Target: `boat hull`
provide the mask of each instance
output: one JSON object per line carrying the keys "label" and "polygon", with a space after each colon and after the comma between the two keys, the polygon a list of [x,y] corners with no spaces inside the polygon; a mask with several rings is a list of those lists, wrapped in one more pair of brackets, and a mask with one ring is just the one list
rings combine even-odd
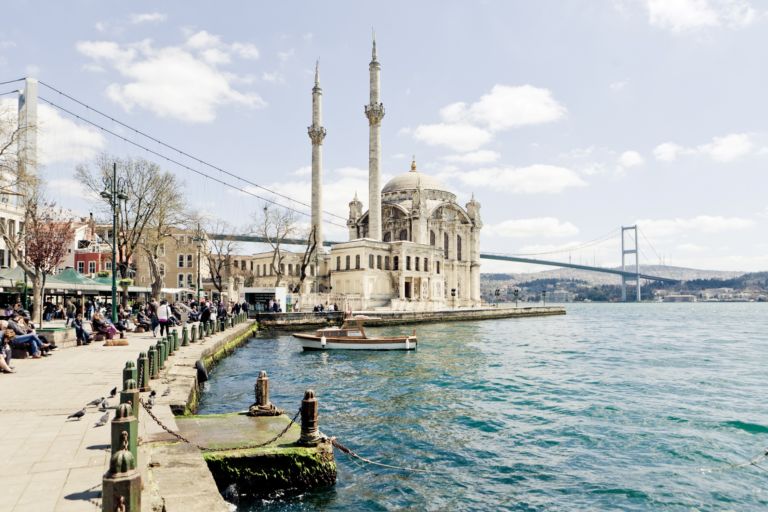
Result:
{"label": "boat hull", "polygon": [[312,335],[293,334],[294,337],[298,339],[303,349],[307,351],[338,350],[415,350],[417,347],[417,338],[413,336],[400,338],[380,339],[355,339],[333,338],[327,337],[323,342],[322,338]]}

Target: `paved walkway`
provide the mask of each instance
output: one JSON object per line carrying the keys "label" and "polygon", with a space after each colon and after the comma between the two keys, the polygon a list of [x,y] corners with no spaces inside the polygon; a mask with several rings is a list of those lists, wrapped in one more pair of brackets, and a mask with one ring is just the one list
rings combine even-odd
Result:
{"label": "paved walkway", "polygon": [[[101,341],[88,346],[64,348],[56,351],[51,357],[12,361],[18,373],[0,375],[0,490],[0,512],[11,511],[76,511],[101,510],[100,498],[102,477],[109,465],[110,444],[110,425],[93,427],[104,413],[90,406],[81,421],[67,420],[68,415],[80,409],[93,399],[107,395],[113,387],[122,388],[122,370],[127,360],[136,360],[139,352],[146,351],[156,340],[149,334],[128,334],[129,347],[104,347]],[[116,397],[108,402],[113,406],[120,400]]]}

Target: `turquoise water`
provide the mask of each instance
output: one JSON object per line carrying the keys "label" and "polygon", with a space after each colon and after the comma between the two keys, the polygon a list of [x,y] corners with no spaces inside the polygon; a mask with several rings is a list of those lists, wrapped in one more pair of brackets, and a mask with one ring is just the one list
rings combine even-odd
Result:
{"label": "turquoise water", "polygon": [[[768,395],[765,384],[768,371],[768,304],[589,304],[567,306],[567,316],[417,326],[420,348],[414,352],[302,352],[290,335],[258,336],[216,368],[201,404],[201,414],[242,410],[252,403],[255,378],[262,368],[270,373],[272,402],[290,411],[297,410],[305,388],[314,388],[320,397],[320,429],[364,456],[390,464],[432,469],[434,474],[407,473],[358,464],[337,451],[338,483],[333,489],[254,502],[240,509],[299,510],[755,510],[768,508],[768,465],[731,468],[730,464],[748,460],[768,447]],[[380,333],[410,330],[410,326],[397,329],[370,329]]]}

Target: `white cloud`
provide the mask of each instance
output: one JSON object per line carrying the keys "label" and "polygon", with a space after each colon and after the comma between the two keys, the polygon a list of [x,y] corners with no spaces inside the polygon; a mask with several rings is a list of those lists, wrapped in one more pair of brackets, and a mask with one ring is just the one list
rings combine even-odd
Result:
{"label": "white cloud", "polygon": [[610,91],[611,90],[615,92],[618,92],[624,89],[628,83],[628,81],[624,80],[620,80],[622,81],[616,81],[609,84]]}
{"label": "white cloud", "polygon": [[258,48],[254,45],[250,43],[240,43],[236,42],[231,45],[232,51],[239,55],[241,58],[254,60],[259,58],[260,54]]}
{"label": "white cloud", "polygon": [[685,33],[707,28],[720,27],[739,28],[750,24],[757,18],[757,13],[748,0],[647,0],[649,19],[651,25],[676,33]]}
{"label": "white cloud", "polygon": [[501,167],[487,168],[464,172],[456,174],[460,181],[469,186],[486,187],[517,194],[552,194],[559,193],[568,188],[586,186],[585,182],[579,177],[577,173],[567,168],[549,165],[538,164],[520,168],[508,167]]}
{"label": "white cloud", "polygon": [[553,217],[538,217],[540,218],[517,219],[512,219],[493,224],[486,224],[483,228],[483,235],[515,238],[524,237],[558,237],[573,236],[579,233],[578,227],[569,222],[565,222]]}
{"label": "white cloud", "polygon": [[692,232],[711,234],[737,230],[743,230],[751,227],[755,224],[753,220],[745,218],[703,215],[690,218],[656,219],[641,219],[636,221],[637,225],[647,234],[652,237],[667,237]]}
{"label": "white cloud", "polygon": [[644,163],[644,159],[638,152],[633,150],[623,152],[618,159],[618,165],[623,169],[627,169],[639,166]]}
{"label": "white cloud", "polygon": [[295,50],[292,48],[285,51],[281,51],[277,53],[279,59],[283,62],[284,62],[290,59],[295,56]]}
{"label": "white cloud", "polygon": [[453,150],[462,152],[476,150],[491,140],[492,135],[488,131],[469,124],[452,124],[438,123],[440,124],[420,125],[412,132],[415,139],[432,146],[439,145],[447,147]]}
{"label": "white cloud", "polygon": [[704,144],[694,147],[685,147],[672,142],[663,143],[655,147],[653,153],[656,159],[660,161],[671,162],[677,160],[680,156],[687,155],[700,155],[707,156],[716,161],[726,163],[739,159],[753,153],[758,153],[761,151],[755,149],[755,145],[750,134],[742,133],[738,134],[730,134],[719,137],[714,137],[710,143]]}
{"label": "white cloud", "polygon": [[292,175],[299,176],[307,176],[311,175],[312,170],[311,166],[303,166],[296,170],[291,173]]}
{"label": "white cloud", "polygon": [[459,163],[472,164],[479,164],[492,163],[496,161],[500,158],[500,154],[498,152],[489,150],[481,150],[463,154],[449,155],[443,158],[447,161]]}
{"label": "white cloud", "polygon": [[48,190],[54,192],[56,197],[69,197],[78,199],[97,200],[98,198],[97,194],[83,185],[83,183],[77,180],[70,178],[54,178],[52,179],[45,180],[45,184]]}
{"label": "white cloud", "polygon": [[496,84],[489,93],[484,95],[476,102],[468,106],[462,102],[450,104],[440,110],[440,115],[445,122],[452,123],[467,123],[483,125],[490,131],[497,131],[522,126],[546,123],[558,120],[566,114],[566,109],[555,100],[549,90],[528,85],[518,86],[509,86]]}
{"label": "white cloud", "polygon": [[151,23],[157,23],[165,21],[167,19],[167,15],[162,13],[156,12],[152,12],[149,13],[132,14],[130,18],[132,24]]}
{"label": "white cloud", "polygon": [[219,36],[203,31],[198,31],[188,37],[184,46],[171,46],[155,48],[149,40],[123,45],[109,41],[82,41],[76,44],[78,51],[101,65],[110,67],[124,78],[124,82],[108,84],[107,96],[127,110],[137,107],[149,110],[161,117],[168,117],[191,122],[210,122],[216,118],[216,111],[220,106],[233,104],[253,108],[259,108],[267,105],[256,92],[242,92],[234,88],[234,84],[241,82],[243,78],[220,68],[229,62],[234,46],[225,44]]}
{"label": "white cloud", "polygon": [[263,72],[261,77],[263,81],[271,83],[280,84],[285,82],[285,77],[279,71],[269,72]]}

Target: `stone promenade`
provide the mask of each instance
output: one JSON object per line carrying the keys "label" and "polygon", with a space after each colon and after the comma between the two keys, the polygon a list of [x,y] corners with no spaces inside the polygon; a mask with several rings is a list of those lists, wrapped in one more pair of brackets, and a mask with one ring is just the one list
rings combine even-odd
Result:
{"label": "stone promenade", "polygon": [[[53,356],[40,359],[13,360],[17,373],[0,375],[0,489],[0,511],[76,511],[101,510],[101,484],[103,475],[108,468],[110,449],[110,424],[100,427],[93,426],[104,413],[91,406],[81,420],[67,420],[68,415],[80,409],[93,399],[107,396],[112,388],[122,389],[122,370],[127,360],[136,360],[140,351],[146,352],[156,340],[149,334],[128,334],[129,346],[105,347],[102,342],[95,342],[88,346],[63,348],[55,351]],[[168,372],[173,371],[174,359],[188,366],[209,352],[213,345],[220,345],[235,335],[247,332],[253,326],[245,323],[184,348],[168,360],[171,364],[162,379],[151,381],[158,394],[155,412],[175,426],[168,402],[184,390],[174,390],[173,394],[161,399],[161,394],[169,385]],[[190,486],[218,505],[222,503],[209,474],[202,471],[204,462],[197,468],[203,481]],[[140,419],[140,437],[157,434],[158,430],[143,410]],[[145,476],[147,463],[140,455],[139,466]],[[151,511],[151,504],[145,500],[142,509]],[[119,396],[109,401],[112,406],[118,403]],[[162,488],[158,490],[156,481],[153,489],[163,495]],[[110,421],[115,411],[110,410]],[[145,480],[145,493],[149,486]]]}

